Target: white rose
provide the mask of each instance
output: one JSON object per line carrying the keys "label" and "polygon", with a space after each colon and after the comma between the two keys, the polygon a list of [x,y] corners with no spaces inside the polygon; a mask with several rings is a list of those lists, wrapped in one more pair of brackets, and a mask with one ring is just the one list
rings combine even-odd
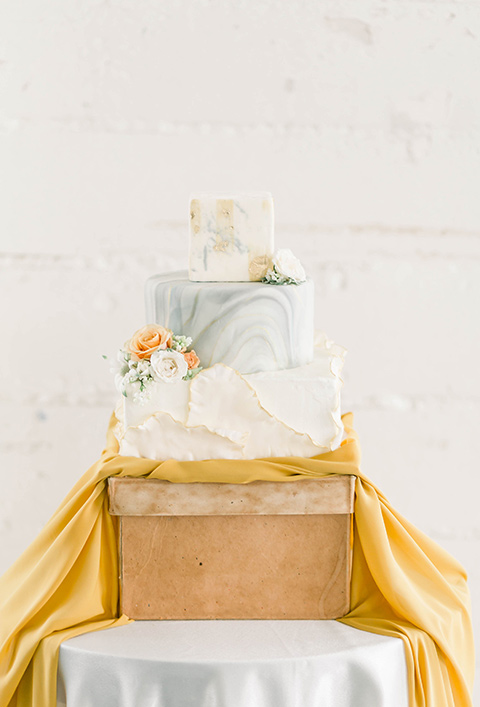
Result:
{"label": "white rose", "polygon": [[174,382],[182,379],[188,373],[188,365],[182,353],[172,350],[161,350],[159,349],[152,354],[150,361],[154,377],[163,382]]}
{"label": "white rose", "polygon": [[305,271],[299,260],[294,255],[290,249],[279,249],[273,259],[273,263],[278,274],[287,279],[290,279],[298,283],[305,281],[306,277]]}

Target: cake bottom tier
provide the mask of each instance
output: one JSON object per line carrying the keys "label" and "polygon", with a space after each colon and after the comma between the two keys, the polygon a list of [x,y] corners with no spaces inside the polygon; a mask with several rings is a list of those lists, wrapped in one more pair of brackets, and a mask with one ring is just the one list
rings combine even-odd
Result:
{"label": "cake bottom tier", "polygon": [[341,442],[343,435],[340,400],[342,381],[340,377],[345,350],[323,339],[318,339],[313,362],[302,367],[244,375],[222,364],[217,364],[200,372],[193,380],[170,383],[157,382],[152,385],[150,399],[140,403],[128,397],[123,399],[117,410],[119,421],[116,432],[120,447],[120,454],[162,460],[172,458],[181,461],[198,461],[208,459],[249,459],[269,457],[301,456],[310,457],[335,449]]}

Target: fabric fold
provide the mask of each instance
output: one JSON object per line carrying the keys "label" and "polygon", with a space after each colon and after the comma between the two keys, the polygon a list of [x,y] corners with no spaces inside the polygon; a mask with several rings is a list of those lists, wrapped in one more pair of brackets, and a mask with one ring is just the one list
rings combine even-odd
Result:
{"label": "fabric fold", "polygon": [[312,458],[293,457],[247,460],[214,460],[198,462],[159,461],[118,456],[118,446],[113,431],[117,420],[113,415],[107,434],[107,446],[98,462],[83,475],[36,539],[0,580],[0,707],[55,707],[57,657],[61,641],[81,633],[127,623],[129,618],[118,614],[118,567],[115,519],[108,514],[106,484],[109,475],[158,478],[174,482],[203,482],[248,483],[255,480],[294,481],[333,474],[357,475],[354,527],[351,610],[341,621],[362,630],[401,638],[404,642],[408,669],[411,707],[471,707],[474,653],[469,598],[465,572],[458,562],[394,510],[382,494],[360,470],[360,451],[351,413],[342,417],[348,437],[338,449]]}

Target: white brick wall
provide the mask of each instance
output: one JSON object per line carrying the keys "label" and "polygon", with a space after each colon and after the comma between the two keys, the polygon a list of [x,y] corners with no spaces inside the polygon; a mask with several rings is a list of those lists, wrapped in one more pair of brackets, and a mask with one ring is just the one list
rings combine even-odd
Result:
{"label": "white brick wall", "polygon": [[480,98],[480,3],[424,0],[256,0],[226,1],[122,0],[110,4],[93,0],[21,0],[0,6],[0,287],[2,346],[0,417],[0,534],[0,572],[7,567],[35,535],[78,476],[97,458],[114,398],[110,376],[100,354],[111,354],[144,320],[142,283],[152,273],[186,266],[188,192],[197,189],[270,189],[276,198],[277,244],[292,246],[305,261],[317,284],[316,324],[349,350],[345,374],[345,406],[354,410],[363,442],[364,468],[399,510],[458,557],[469,571],[477,625],[480,608],[478,465],[474,450],[480,418],[479,337],[480,273]]}

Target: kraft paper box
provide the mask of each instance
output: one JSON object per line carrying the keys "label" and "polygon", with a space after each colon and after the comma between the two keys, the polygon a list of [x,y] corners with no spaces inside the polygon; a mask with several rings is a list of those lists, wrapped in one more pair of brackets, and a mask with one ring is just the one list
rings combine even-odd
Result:
{"label": "kraft paper box", "polygon": [[352,535],[352,519],[355,476],[331,476],[322,478],[279,483],[260,481],[247,484],[175,483],[151,479],[109,478],[110,513],[119,517],[119,552],[121,612],[134,619],[329,619],[341,617],[349,611]]}

